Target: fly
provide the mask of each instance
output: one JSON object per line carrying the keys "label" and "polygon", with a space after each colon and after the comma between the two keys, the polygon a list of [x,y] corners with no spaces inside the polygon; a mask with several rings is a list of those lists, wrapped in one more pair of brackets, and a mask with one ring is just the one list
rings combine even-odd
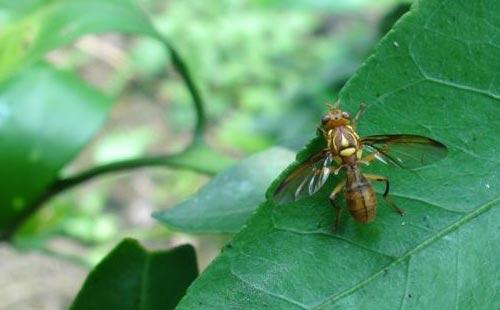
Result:
{"label": "fly", "polygon": [[[389,207],[401,215],[405,213],[391,199],[389,195],[390,186],[388,177],[362,173],[359,164],[367,164],[376,160],[402,168],[412,169],[433,163],[445,157],[447,153],[446,145],[427,137],[407,134],[375,135],[360,138],[356,131],[358,121],[366,106],[361,105],[356,114],[351,120],[350,113],[340,110],[338,100],[321,119],[321,124],[318,129],[325,141],[325,148],[311,156],[290,173],[278,186],[274,192],[273,197],[274,201],[280,204],[301,199],[314,194],[324,185],[330,175],[337,175],[340,170],[344,168],[346,177],[338,182],[330,194],[329,199],[335,211],[335,222],[333,228],[334,234],[339,227],[341,207],[336,201],[338,194],[343,192],[349,212],[356,221],[363,223],[368,223],[374,220],[376,213],[376,197],[370,181],[383,182],[385,186],[383,197]],[[365,150],[368,154],[363,156]]]}

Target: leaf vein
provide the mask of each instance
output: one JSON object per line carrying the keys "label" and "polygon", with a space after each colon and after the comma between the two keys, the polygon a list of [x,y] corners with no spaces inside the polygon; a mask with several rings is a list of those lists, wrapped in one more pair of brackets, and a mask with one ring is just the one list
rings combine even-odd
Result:
{"label": "leaf vein", "polygon": [[409,287],[409,280],[411,272],[411,255],[408,259],[407,266],[405,283],[405,287],[403,293],[402,299],[401,300],[400,309],[404,309],[405,304],[408,293]]}
{"label": "leaf vein", "polygon": [[456,233],[457,243],[456,262],[456,268],[455,275],[456,283],[455,281],[456,287],[456,294],[455,305],[455,309],[459,309],[459,262],[459,258],[461,245],[460,238],[460,229],[457,229],[457,235]]}
{"label": "leaf vein", "polygon": [[307,306],[301,303],[289,298],[286,296],[279,294],[273,293],[262,288],[257,286],[251,282],[246,280],[233,270],[232,265],[230,268],[230,272],[236,279],[255,290],[263,293],[267,295],[286,302],[302,309],[307,309]]}
{"label": "leaf vein", "polygon": [[279,231],[281,231],[298,234],[305,235],[319,235],[344,241],[352,245],[370,252],[381,256],[386,257],[392,260],[396,260],[398,258],[385,253],[384,253],[372,248],[363,245],[355,242],[349,239],[341,237],[342,236],[327,233],[322,231],[304,231],[287,228],[279,227],[275,226],[274,228]]}
{"label": "leaf vein", "polygon": [[459,214],[465,214],[468,212],[459,210],[451,209],[444,207],[435,203],[430,202],[423,199],[411,196],[404,195],[391,192],[390,194],[392,197],[396,197],[404,199],[412,200],[418,202],[423,203],[435,208],[445,210],[445,211],[454,213]]}
{"label": "leaf vein", "polygon": [[365,286],[383,274],[385,269],[389,268],[397,264],[426,247],[457,229],[462,225],[470,221],[476,217],[492,208],[496,203],[500,201],[500,196],[499,196],[475,209],[455,222],[444,228],[438,233],[436,235],[432,236],[408,251],[400,257],[382,268],[364,280],[359,282],[353,286],[339,293],[335,293],[327,297],[314,306],[312,309],[322,309],[329,303],[333,302],[351,294]]}

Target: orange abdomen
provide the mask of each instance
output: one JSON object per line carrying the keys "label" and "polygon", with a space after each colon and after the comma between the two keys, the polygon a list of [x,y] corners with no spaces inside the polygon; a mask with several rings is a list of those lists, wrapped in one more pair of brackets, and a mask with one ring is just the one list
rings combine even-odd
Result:
{"label": "orange abdomen", "polygon": [[346,204],[350,213],[356,221],[363,223],[369,223],[375,218],[376,212],[376,198],[372,187],[364,177],[360,174],[356,175],[356,177],[350,177],[348,173],[345,191]]}

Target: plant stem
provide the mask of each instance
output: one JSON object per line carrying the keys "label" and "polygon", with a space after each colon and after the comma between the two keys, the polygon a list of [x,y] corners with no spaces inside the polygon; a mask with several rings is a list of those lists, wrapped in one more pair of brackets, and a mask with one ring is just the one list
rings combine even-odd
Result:
{"label": "plant stem", "polygon": [[158,33],[157,37],[160,41],[164,43],[168,50],[169,50],[173,66],[180,75],[186,85],[191,96],[193,100],[197,118],[195,127],[194,132],[194,140],[198,141],[203,139],[203,134],[205,130],[206,126],[206,115],[204,107],[204,102],[188,68],[186,64],[182,58],[177,50],[162,36]]}
{"label": "plant stem", "polygon": [[189,169],[203,174],[210,175],[215,174],[212,170],[190,165],[178,160],[185,152],[178,153],[180,154],[164,155],[125,160],[94,167],[70,177],[57,179],[36,199],[26,206],[10,224],[4,230],[0,231],[0,241],[8,241],[22,224],[31,216],[35,213],[47,202],[55,196],[75,186],[90,180],[101,175],[126,171],[133,169],[158,166],[183,169]]}

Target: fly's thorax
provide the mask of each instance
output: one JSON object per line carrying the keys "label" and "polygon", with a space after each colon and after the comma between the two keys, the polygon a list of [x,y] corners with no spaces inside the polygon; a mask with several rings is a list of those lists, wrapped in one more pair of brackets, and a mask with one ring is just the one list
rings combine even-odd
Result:
{"label": "fly's thorax", "polygon": [[335,155],[340,157],[344,163],[354,163],[357,159],[361,158],[362,152],[359,141],[359,137],[355,131],[348,125],[344,126],[339,126],[335,128],[330,130],[328,134],[329,138],[328,144],[330,149]]}

